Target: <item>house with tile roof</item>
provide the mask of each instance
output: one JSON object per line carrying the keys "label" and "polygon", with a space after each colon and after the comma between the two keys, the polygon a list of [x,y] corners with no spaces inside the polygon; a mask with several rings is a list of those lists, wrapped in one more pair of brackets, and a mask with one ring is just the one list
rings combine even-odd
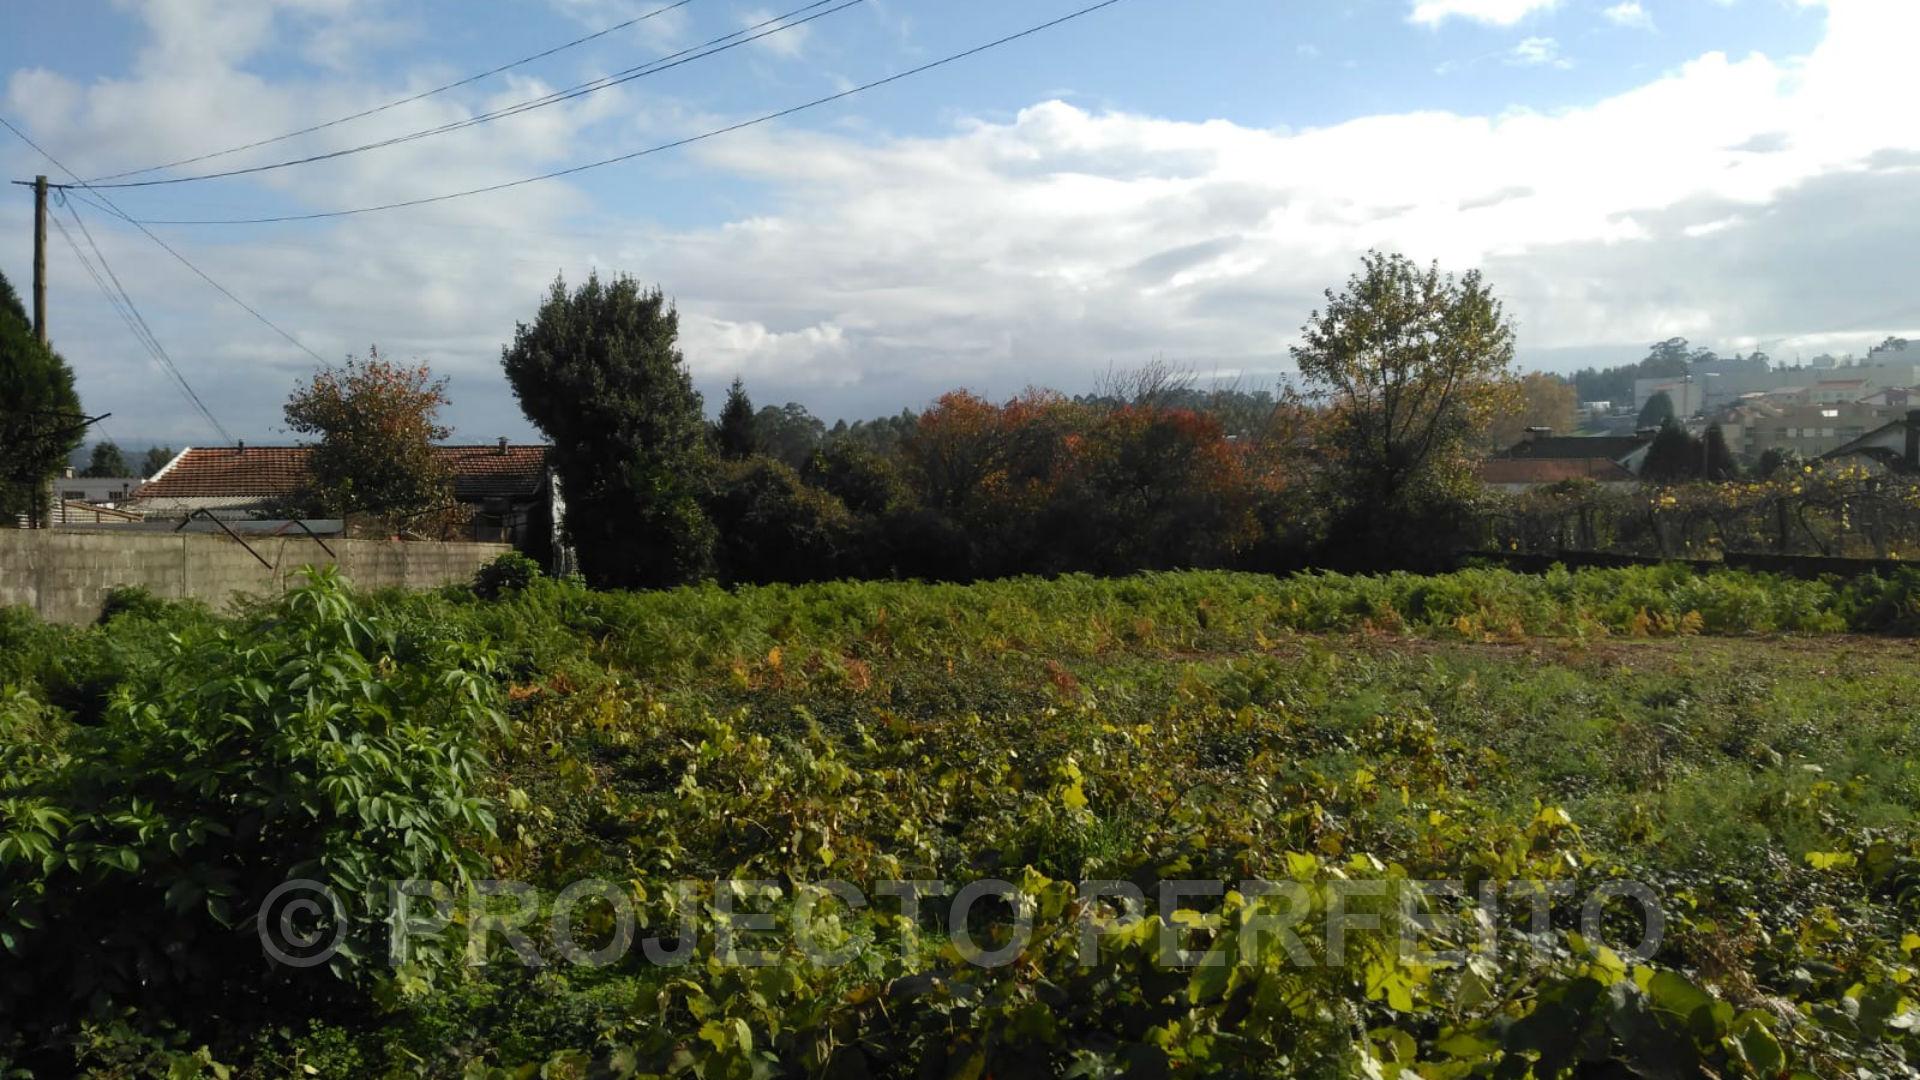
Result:
{"label": "house with tile roof", "polygon": [[[242,443],[232,447],[188,447],[139,487],[122,507],[152,519],[183,519],[197,511],[228,520],[272,516],[285,499],[298,493],[308,483],[308,446],[252,446]],[[451,472],[455,499],[472,510],[472,540],[511,542],[523,551],[550,551],[557,522],[557,492],[545,444],[512,444],[503,438],[494,444],[437,446],[434,450]]]}
{"label": "house with tile roof", "polygon": [[1611,487],[1627,487],[1638,483],[1638,471],[1653,440],[1650,433],[1621,436],[1556,436],[1546,429],[1529,430],[1520,442],[1483,460],[1477,474],[1484,485],[1513,494],[1569,480],[1587,480]]}
{"label": "house with tile roof", "polygon": [[1631,487],[1638,483],[1637,476],[1620,463],[1604,457],[1574,459],[1558,458],[1494,458],[1481,463],[1478,474],[1481,482],[1490,488],[1514,494],[1570,480],[1586,480],[1609,487]]}

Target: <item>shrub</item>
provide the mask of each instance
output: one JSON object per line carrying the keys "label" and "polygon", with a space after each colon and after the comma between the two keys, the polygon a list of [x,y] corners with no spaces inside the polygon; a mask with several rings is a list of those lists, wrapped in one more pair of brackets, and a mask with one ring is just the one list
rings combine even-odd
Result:
{"label": "shrub", "polygon": [[168,602],[156,596],[148,589],[142,586],[120,586],[110,589],[103,603],[98,622],[104,624],[121,615],[129,615],[139,618],[162,618],[168,610]]}
{"label": "shrub", "polygon": [[[500,722],[487,650],[410,633],[407,620],[366,616],[331,569],[311,572],[308,583],[244,622],[174,635],[163,652],[139,658],[125,673],[98,725],[73,727],[62,740],[0,738],[0,984],[0,1046],[15,1036],[37,1043],[60,1035],[79,1001],[139,1006],[151,1019],[222,1017],[292,995],[294,984],[265,968],[252,924],[267,893],[290,878],[318,879],[354,902],[383,895],[389,878],[462,881],[478,859],[469,837],[492,834],[495,819],[478,790],[484,729]],[[353,920],[328,984],[365,987],[385,958],[374,954],[371,919]],[[14,708],[12,724],[46,722]],[[299,994],[320,995],[322,983],[305,980]]]}
{"label": "shrub", "polygon": [[494,600],[509,592],[518,592],[543,576],[540,566],[532,559],[516,550],[500,555],[477,571],[472,584],[472,591],[482,599]]}
{"label": "shrub", "polygon": [[1907,634],[1920,633],[1920,568],[1902,568],[1888,577],[1872,575],[1851,581],[1841,589],[1840,605],[1850,626],[1858,630]]}
{"label": "shrub", "polygon": [[843,571],[853,531],[853,519],[839,498],[803,483],[791,467],[770,458],[758,457],[724,467],[718,489],[709,499],[706,510],[721,530],[720,561],[724,581],[756,583],[813,581],[833,578]]}

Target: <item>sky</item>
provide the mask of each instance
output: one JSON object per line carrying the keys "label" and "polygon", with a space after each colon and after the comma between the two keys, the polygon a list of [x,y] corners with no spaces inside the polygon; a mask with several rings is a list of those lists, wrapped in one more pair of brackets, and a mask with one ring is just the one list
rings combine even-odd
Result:
{"label": "sky", "polygon": [[[84,251],[83,224],[187,382],[233,438],[287,442],[280,406],[317,364],[367,352],[427,363],[448,381],[456,439],[532,438],[500,371],[499,353],[555,280],[626,273],[674,297],[686,359],[712,410],[735,375],[760,404],[799,401],[829,420],[896,413],[958,386],[1004,398],[1032,385],[1083,392],[1109,373],[1157,360],[1251,387],[1284,378],[1301,324],[1373,247],[1486,275],[1517,324],[1522,366],[1550,370],[1629,362],[1676,334],[1724,352],[1761,348],[1777,358],[1864,349],[1890,334],[1920,336],[1920,123],[1909,54],[1920,37],[1920,3],[1906,0],[1125,0],[970,58],[765,124],[552,180],[414,207],[295,223],[149,225],[151,231],[288,336],[264,324],[126,222],[76,198],[53,212]],[[323,124],[501,66],[664,7],[673,0],[93,0],[34,5],[13,0],[0,48],[0,113],[83,180],[173,162]],[[379,205],[514,181],[675,142],[860,86],[1071,13],[1092,0],[833,0],[809,23],[590,94],[432,137],[244,176],[84,193],[144,222],[276,217]],[[656,60],[799,8],[806,0],[690,0],[629,27],[445,92],[299,136],[128,180],[178,177],[328,153],[452,123]],[[129,444],[209,445],[224,441],[132,335],[57,230],[49,243],[50,328],[105,436]],[[0,201],[0,267],[25,295],[31,272],[31,193],[12,186]],[[1,129],[0,160],[10,178],[73,178]]]}

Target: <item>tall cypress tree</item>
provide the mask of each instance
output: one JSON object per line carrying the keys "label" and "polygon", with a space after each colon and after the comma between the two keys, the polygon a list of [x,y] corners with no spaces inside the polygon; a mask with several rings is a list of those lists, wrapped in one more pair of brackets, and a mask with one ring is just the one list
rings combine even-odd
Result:
{"label": "tall cypress tree", "polygon": [[82,476],[104,478],[131,476],[130,470],[123,453],[116,443],[109,441],[95,442],[92,448],[89,464],[83,472]]}
{"label": "tall cypress tree", "polygon": [[1705,437],[1705,461],[1706,479],[1713,481],[1727,481],[1739,478],[1740,469],[1727,443],[1721,425],[1715,423],[1708,427]]}
{"label": "tall cypress tree", "polygon": [[1675,418],[1677,412],[1670,396],[1666,391],[1659,391],[1650,397],[1637,416],[1637,426],[1643,428],[1663,427]]}
{"label": "tall cypress tree", "polygon": [[626,275],[604,283],[595,274],[574,291],[557,278],[532,324],[518,324],[513,342],[502,350],[503,367],[526,416],[553,442],[552,458],[565,502],[564,533],[577,550],[583,574],[596,587],[634,588],[670,586],[705,577],[712,569],[715,533],[699,502],[710,458],[702,406],[677,344],[677,313],[658,288],[644,290]]}
{"label": "tall cypress tree", "polygon": [[733,381],[715,427],[715,440],[722,457],[732,460],[740,460],[752,456],[759,448],[753,407],[740,378],[736,377]]}
{"label": "tall cypress tree", "polygon": [[63,358],[37,340],[22,304],[5,276],[0,274],[0,523],[10,524],[18,514],[37,520],[47,511],[47,485],[82,442],[86,429],[72,371]]}
{"label": "tall cypress tree", "polygon": [[1673,483],[1699,478],[1702,467],[1702,444],[1672,419],[1667,419],[1650,445],[1642,466],[1641,478],[1654,483]]}

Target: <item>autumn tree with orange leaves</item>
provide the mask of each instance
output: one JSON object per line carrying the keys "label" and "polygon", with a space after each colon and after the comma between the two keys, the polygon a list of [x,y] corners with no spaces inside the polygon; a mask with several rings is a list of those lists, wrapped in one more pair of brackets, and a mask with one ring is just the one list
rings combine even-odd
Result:
{"label": "autumn tree with orange leaves", "polygon": [[284,408],[288,430],[317,437],[308,447],[309,488],[300,496],[301,512],[331,516],[368,515],[416,532],[444,532],[458,513],[449,469],[432,448],[451,433],[437,418],[448,402],[445,379],[436,379],[427,365],[397,365],[370,348],[366,358],[348,358],[343,365],[322,367],[290,396]]}
{"label": "autumn tree with orange leaves", "polygon": [[1101,413],[1067,443],[1069,453],[1050,531],[1065,542],[1060,546],[1077,568],[1108,572],[1219,565],[1256,540],[1255,495],[1244,449],[1228,440],[1217,418],[1187,409],[1130,404]]}

